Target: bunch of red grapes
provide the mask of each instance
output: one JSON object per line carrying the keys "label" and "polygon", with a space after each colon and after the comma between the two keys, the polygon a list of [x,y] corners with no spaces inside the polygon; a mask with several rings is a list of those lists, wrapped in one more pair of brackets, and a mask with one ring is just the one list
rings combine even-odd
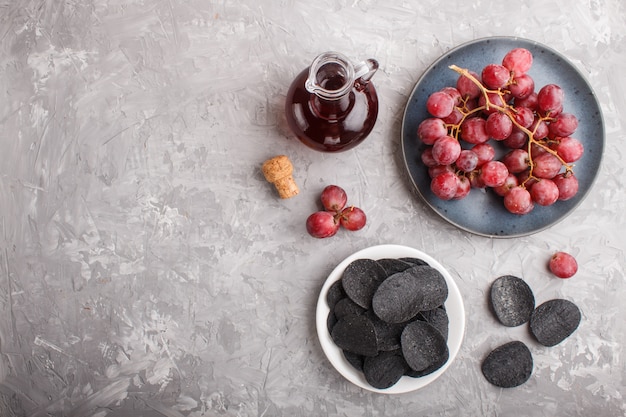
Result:
{"label": "bunch of red grapes", "polygon": [[[556,84],[549,84],[536,91],[534,80],[528,73],[532,65],[533,57],[531,52],[523,48],[514,48],[507,53],[500,64],[487,64],[480,74],[453,65],[449,68],[460,74],[455,87],[447,86],[429,96],[425,105],[431,116],[420,123],[416,134],[426,147],[421,155],[422,162],[427,166],[431,181],[431,191],[442,200],[462,199],[468,195],[472,188],[489,189],[503,197],[504,207],[513,214],[528,214],[536,205],[549,206],[558,201],[571,199],[578,192],[578,181],[573,171],[573,163],[581,158],[584,151],[582,143],[572,136],[579,125],[577,117],[563,110],[564,90]],[[505,154],[497,159],[494,142],[502,143]]]}

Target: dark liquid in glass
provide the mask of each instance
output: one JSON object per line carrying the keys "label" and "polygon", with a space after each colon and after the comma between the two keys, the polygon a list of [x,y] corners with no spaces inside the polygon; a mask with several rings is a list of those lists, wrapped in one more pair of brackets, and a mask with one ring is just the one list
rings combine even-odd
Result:
{"label": "dark liquid in glass", "polygon": [[[288,92],[286,100],[286,118],[293,133],[306,145],[316,150],[328,152],[335,152],[347,150],[361,143],[372,130],[376,121],[378,110],[378,103],[376,91],[372,83],[358,84],[349,90],[344,96],[332,100],[319,97],[305,89],[305,83],[310,71],[306,69],[296,77]],[[338,90],[346,83],[344,72],[332,68],[333,64],[327,64],[317,72],[317,84],[327,90]]]}

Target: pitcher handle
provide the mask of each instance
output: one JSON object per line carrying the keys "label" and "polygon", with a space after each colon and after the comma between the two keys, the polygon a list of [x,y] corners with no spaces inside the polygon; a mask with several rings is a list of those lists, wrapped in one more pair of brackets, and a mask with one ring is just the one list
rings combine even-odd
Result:
{"label": "pitcher handle", "polygon": [[367,84],[371,78],[379,68],[379,64],[377,60],[373,59],[368,59],[356,65],[355,66],[355,81],[360,84]]}

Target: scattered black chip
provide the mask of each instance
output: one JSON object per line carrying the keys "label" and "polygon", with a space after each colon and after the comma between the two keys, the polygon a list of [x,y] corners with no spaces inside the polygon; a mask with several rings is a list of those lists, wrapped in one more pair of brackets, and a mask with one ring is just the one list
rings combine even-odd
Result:
{"label": "scattered black chip", "polygon": [[348,297],[345,297],[337,302],[333,310],[335,316],[339,319],[349,314],[363,314],[366,310],[362,307],[358,305]]}
{"label": "scattered black chip", "polygon": [[581,319],[581,313],[578,307],[573,303],[567,300],[561,299],[553,299],[542,304],[535,309],[532,314],[530,320],[530,328],[532,333],[540,344],[549,347],[557,345],[572,334],[576,330],[580,323]]}
{"label": "scattered black chip", "polygon": [[406,323],[389,323],[384,321],[379,318],[370,310],[367,313],[374,326],[376,332],[378,351],[391,351],[400,349],[400,337],[404,328]]}
{"label": "scattered black chip", "polygon": [[339,319],[332,329],[331,336],[335,344],[342,349],[354,353],[366,356],[375,356],[378,352],[376,335],[374,326],[369,318],[365,315],[350,314]]}
{"label": "scattered black chip", "polygon": [[484,376],[493,385],[503,388],[510,388],[518,386],[524,383],[530,378],[533,368],[533,359],[530,351],[524,343],[519,341],[514,341],[503,345],[495,349],[484,359],[481,369]]}
{"label": "scattered black chip", "polygon": [[331,310],[328,315],[327,318],[327,329],[330,334],[332,331],[332,329],[337,322],[338,320],[336,316],[332,310]]}
{"label": "scattered black chip", "polygon": [[525,281],[520,278],[510,275],[506,275],[497,279],[492,283],[490,291],[490,303],[495,315],[502,325],[509,327],[515,327],[525,323],[529,320],[535,307],[535,299],[532,290]]}
{"label": "scattered black chip", "polygon": [[346,295],[342,285],[341,278],[332,284],[329,288],[327,293],[326,300],[328,305],[331,310],[333,309],[337,301],[341,299],[346,297]]}
{"label": "scattered black chip", "polygon": [[443,336],[435,327],[424,321],[416,320],[406,325],[401,336],[401,344],[403,356],[410,368],[414,371],[422,371],[441,362],[444,356],[449,356],[449,351],[446,341]]}
{"label": "scattered black chip", "polygon": [[442,335],[447,342],[449,330],[449,319],[446,310],[443,308],[439,307],[437,308],[420,312],[421,318],[430,324],[438,330]]}
{"label": "scattered black chip", "polygon": [[435,308],[444,303],[448,295],[448,288],[444,277],[439,271],[429,266],[417,265],[402,272],[393,275],[380,284],[374,294],[372,301],[372,306],[376,315],[383,320],[392,323],[399,323],[408,321],[414,317],[421,311]]}
{"label": "scattered black chip", "polygon": [[414,265],[409,262],[404,261],[400,259],[392,258],[384,258],[377,261],[383,268],[386,271],[387,277],[399,272],[402,272]]}
{"label": "scattered black chip", "polygon": [[371,307],[372,296],[380,284],[387,276],[386,272],[378,262],[372,259],[356,259],[348,265],[344,271],[341,279],[344,291],[357,304],[366,309]]}
{"label": "scattered black chip", "polygon": [[363,372],[363,368],[365,356],[361,355],[344,350],[343,349],[343,354],[346,359],[353,367],[359,371]]}
{"label": "scattered black chip", "polygon": [[375,356],[365,358],[363,365],[363,371],[366,381],[375,388],[380,389],[385,389],[390,387],[397,383],[404,374],[408,367],[406,362],[399,351],[393,351],[389,352],[382,352]]}

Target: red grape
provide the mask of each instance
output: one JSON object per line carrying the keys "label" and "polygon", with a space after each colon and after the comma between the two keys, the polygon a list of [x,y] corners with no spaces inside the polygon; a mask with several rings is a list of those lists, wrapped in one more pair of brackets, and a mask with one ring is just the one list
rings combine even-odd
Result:
{"label": "red grape", "polygon": [[430,167],[428,171],[429,173],[430,178],[434,178],[440,174],[444,172],[454,172],[453,167],[450,165],[437,165],[433,167]]}
{"label": "red grape", "polygon": [[495,149],[491,144],[487,143],[483,143],[481,144],[477,144],[470,149],[478,156],[478,160],[477,167],[479,167],[492,160],[495,158]]}
{"label": "red grape", "polygon": [[529,129],[533,132],[533,137],[535,140],[539,140],[543,139],[547,137],[549,133],[549,127],[547,123],[539,117],[535,117],[533,122]]}
{"label": "red grape", "polygon": [[457,190],[453,199],[457,200],[465,198],[470,192],[471,190],[471,183],[469,179],[465,176],[459,176],[458,179],[458,183]]}
{"label": "red grape", "polygon": [[508,88],[512,96],[516,99],[523,99],[529,97],[534,91],[535,84],[533,78],[526,74],[521,74],[513,78],[511,84],[509,84]]}
{"label": "red grape", "polygon": [[569,278],[576,274],[578,270],[578,265],[576,260],[571,254],[561,251],[554,254],[550,259],[549,264],[549,268],[552,273],[558,277],[564,279]]}
{"label": "red grape", "polygon": [[457,168],[464,172],[470,172],[476,169],[479,159],[477,154],[471,150],[466,149],[461,151],[459,156],[456,161],[455,164]]}
{"label": "red grape", "polygon": [[447,86],[443,88],[439,91],[446,93],[451,96],[454,100],[455,106],[459,106],[462,102],[462,97],[460,93],[455,87]]}
{"label": "red grape", "polygon": [[515,48],[506,53],[502,61],[502,65],[517,76],[525,73],[529,71],[532,65],[533,59],[532,53],[528,50],[524,48]]}
{"label": "red grape", "polygon": [[429,96],[427,100],[426,105],[428,112],[435,117],[443,118],[451,114],[455,106],[455,100],[450,95],[446,93],[441,91],[437,91]]}
{"label": "red grape", "polygon": [[527,151],[523,149],[513,149],[506,154],[502,157],[502,161],[505,165],[510,173],[516,174],[525,171],[529,166],[530,161],[529,156]]}
{"label": "red grape", "polygon": [[550,116],[554,116],[558,114],[562,111],[564,98],[564,93],[561,87],[555,84],[548,84],[541,88],[537,95],[538,105],[538,109],[545,114]]}
{"label": "red grape", "polygon": [[505,181],[509,173],[504,163],[494,160],[486,163],[481,167],[480,177],[482,181],[486,186],[490,187],[494,187],[502,185]]}
{"label": "red grape", "polygon": [[533,123],[535,119],[534,113],[531,109],[524,107],[520,107],[518,108],[513,108],[513,117],[518,124],[525,128],[530,127]]}
{"label": "red grape", "polygon": [[557,153],[566,163],[570,163],[578,161],[582,156],[584,152],[584,146],[578,139],[570,137],[562,137],[559,141],[553,148]]}
{"label": "red grape", "polygon": [[489,135],[486,129],[486,120],[478,117],[473,117],[465,120],[461,125],[461,138],[467,142],[471,144],[478,144],[487,142],[489,139]]}
{"label": "red grape", "polygon": [[536,111],[538,107],[538,95],[535,91],[528,96],[524,98],[520,99],[519,98],[515,98],[514,103],[513,103],[515,107],[525,107],[529,108],[534,111]]}
{"label": "red grape", "polygon": [[504,205],[507,210],[512,213],[521,215],[526,214],[532,211],[534,205],[530,194],[524,187],[519,186],[511,189],[504,197]]}
{"label": "red grape", "polygon": [[427,145],[431,145],[439,138],[447,135],[448,131],[444,121],[439,118],[433,118],[428,118],[424,120],[420,123],[418,127],[417,134],[419,138],[423,143]]}
{"label": "red grape", "polygon": [[483,113],[488,115],[489,114],[499,111],[506,106],[506,102],[504,100],[502,96],[494,92],[489,92],[486,96],[482,95],[478,98],[478,105],[484,107]]}
{"label": "red grape", "polygon": [[519,182],[517,178],[514,174],[509,174],[503,184],[500,185],[496,187],[493,187],[493,191],[500,196],[504,196],[513,188],[517,187],[519,184]]}
{"label": "red grape", "polygon": [[362,209],[354,206],[351,206],[344,209],[341,213],[339,218],[340,224],[348,230],[353,231],[359,230],[365,226],[366,222],[366,216]]}
{"label": "red grape", "polygon": [[539,178],[551,179],[557,175],[561,169],[562,165],[558,158],[551,154],[546,152],[539,155],[533,159],[534,166],[533,169],[533,175]]}
{"label": "red grape", "polygon": [[523,147],[526,145],[528,138],[527,134],[516,126],[514,126],[510,135],[501,142],[507,147],[514,149]]}
{"label": "red grape", "polygon": [[559,194],[559,190],[556,184],[552,180],[548,179],[543,179],[534,184],[530,192],[533,201],[538,204],[542,206],[548,206],[554,204],[558,200]]}
{"label": "red grape", "polygon": [[325,211],[319,211],[312,214],[307,218],[306,225],[307,230],[310,235],[316,238],[324,238],[334,236],[339,228],[339,223],[331,212]]}
{"label": "red grape", "polygon": [[498,89],[502,88],[506,86],[510,78],[510,71],[505,67],[501,65],[495,64],[488,64],[483,68],[481,76],[483,84],[487,87],[491,89]]}
{"label": "red grape", "polygon": [[578,191],[579,187],[578,180],[574,174],[570,172],[571,173],[562,173],[556,176],[553,180],[559,190],[559,200],[565,201],[570,199],[576,195]]}
{"label": "red grape", "polygon": [[[457,80],[456,87],[459,92],[463,98],[477,98],[481,93],[480,88],[469,78],[465,76],[461,75]],[[479,78],[478,74],[472,71],[469,71],[470,75],[471,75],[477,79]]]}
{"label": "red grape", "polygon": [[560,113],[550,122],[549,126],[549,130],[552,135],[561,137],[568,136],[574,133],[578,126],[578,121],[575,115],[568,113]]}
{"label": "red grape", "polygon": [[503,140],[510,136],[512,132],[513,128],[513,123],[509,117],[505,114],[501,112],[494,112],[489,115],[486,120],[486,131],[488,135],[492,138],[496,140]]}
{"label": "red grape", "polygon": [[449,200],[455,197],[459,185],[459,181],[458,177],[454,172],[447,171],[438,175],[432,179],[431,184],[431,191],[438,197],[443,200]]}
{"label": "red grape", "polygon": [[327,185],[323,190],[321,194],[321,201],[324,208],[328,211],[334,212],[338,212],[342,210],[345,206],[347,202],[347,195],[345,191],[340,187],[335,185]]}
{"label": "red grape", "polygon": [[454,138],[450,136],[443,136],[437,140],[434,144],[432,148],[433,159],[442,165],[448,165],[454,163],[458,157],[461,151],[461,147],[458,141]]}
{"label": "red grape", "polygon": [[433,167],[438,165],[438,162],[433,158],[432,151],[432,147],[428,147],[423,150],[423,151],[420,156],[422,161],[426,167]]}

